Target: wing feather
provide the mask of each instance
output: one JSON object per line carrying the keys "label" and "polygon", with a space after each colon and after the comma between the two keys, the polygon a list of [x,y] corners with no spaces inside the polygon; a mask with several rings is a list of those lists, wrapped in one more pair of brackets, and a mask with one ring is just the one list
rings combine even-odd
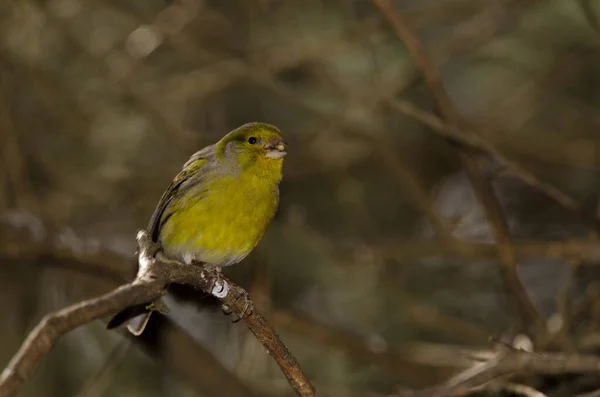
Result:
{"label": "wing feather", "polygon": [[163,224],[173,213],[169,208],[174,199],[188,190],[188,188],[200,182],[205,171],[210,165],[214,159],[215,145],[211,145],[193,154],[167,188],[161,197],[157,206],[149,222],[148,229],[152,237],[153,241],[157,242],[159,237],[160,230]]}

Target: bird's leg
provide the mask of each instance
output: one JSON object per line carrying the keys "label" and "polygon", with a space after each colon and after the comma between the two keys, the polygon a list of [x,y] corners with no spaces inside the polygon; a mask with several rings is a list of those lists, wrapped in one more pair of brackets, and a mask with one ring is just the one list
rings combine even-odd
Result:
{"label": "bird's leg", "polygon": [[211,279],[211,283],[207,293],[204,297],[211,295],[217,296],[217,297],[225,292],[225,282],[221,278],[221,273],[222,269],[220,266],[216,266],[206,263],[196,261],[192,261],[192,264],[198,266],[202,267],[207,274],[207,278]]}
{"label": "bird's leg", "polygon": [[[228,282],[227,278],[222,275],[222,267],[204,263],[194,263],[202,267],[208,273],[208,277],[212,280],[209,290],[209,294],[222,299],[230,293],[235,293],[236,301],[242,299],[244,303],[244,307],[237,319],[233,320],[234,323],[237,322],[253,313],[254,309],[249,293],[240,287]],[[222,305],[222,310],[225,315],[229,315],[233,313],[233,310],[227,304]],[[235,291],[231,291],[231,289],[235,289]]]}
{"label": "bird's leg", "polygon": [[[224,280],[220,280],[222,271],[222,267],[207,264],[205,265],[208,269],[214,276],[212,279],[213,280],[212,284],[210,288],[211,293],[216,293],[216,295],[219,295],[223,293],[225,289],[225,282],[222,281]],[[216,288],[217,284],[219,284],[220,289],[219,291],[215,291],[215,286]]]}

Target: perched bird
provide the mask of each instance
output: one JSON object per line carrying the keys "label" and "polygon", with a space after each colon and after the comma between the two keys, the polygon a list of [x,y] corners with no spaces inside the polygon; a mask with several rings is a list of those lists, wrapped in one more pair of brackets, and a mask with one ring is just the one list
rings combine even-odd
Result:
{"label": "perched bird", "polygon": [[[276,127],[262,123],[248,123],[228,133],[220,141],[193,154],[163,194],[149,222],[148,230],[154,241],[160,243],[166,256],[191,264],[195,261],[219,267],[227,266],[240,262],[255,248],[277,209],[279,198],[279,183],[282,177],[283,158],[287,153],[287,146]],[[113,328],[127,321],[127,328],[134,335],[141,335],[153,310],[146,305],[124,309],[109,322],[108,328]]]}

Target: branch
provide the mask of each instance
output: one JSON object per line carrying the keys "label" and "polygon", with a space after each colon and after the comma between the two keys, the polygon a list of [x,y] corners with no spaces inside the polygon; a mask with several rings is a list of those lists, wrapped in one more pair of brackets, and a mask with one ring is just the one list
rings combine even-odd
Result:
{"label": "branch", "polygon": [[[378,346],[372,342],[369,338],[329,327],[282,310],[274,309],[267,313],[268,319],[279,327],[295,333],[312,342],[329,349],[340,349],[357,362],[374,365],[406,382],[411,385],[419,385],[423,386],[431,384],[431,366],[441,366],[438,359],[431,365],[420,362],[417,358],[419,352],[389,348],[385,342]],[[456,363],[461,362],[457,358]]]}
{"label": "branch", "polygon": [[378,144],[380,152],[384,161],[398,178],[404,187],[407,194],[413,202],[427,218],[437,237],[441,241],[448,241],[451,237],[451,231],[449,227],[437,210],[433,202],[414,173],[409,170],[407,164],[403,163],[393,151],[389,142],[380,142]]}
{"label": "branch", "polygon": [[[487,175],[483,171],[477,162],[472,150],[459,150],[458,155],[470,181],[477,198],[485,211],[497,245],[498,255],[505,268],[507,288],[513,291],[508,296],[515,296],[515,303],[518,310],[519,318],[523,323],[531,318],[540,333],[545,334],[545,323],[543,318],[529,298],[526,291],[519,278],[517,270],[517,262],[507,225],[502,209]],[[425,51],[423,44],[401,15],[393,7],[390,0],[372,0],[383,16],[390,24],[399,39],[405,46],[421,70],[438,107],[447,123],[457,129],[461,127],[462,121],[458,113],[454,107],[438,73]]]}
{"label": "branch", "polygon": [[419,109],[407,101],[399,100],[391,101],[391,106],[405,114],[420,121],[429,126],[436,132],[461,143],[469,147],[474,148],[493,155],[502,160],[507,169],[526,183],[537,189],[567,208],[576,209],[579,205],[576,200],[554,187],[544,182],[516,162],[508,159],[492,144],[486,141],[472,131],[466,132],[460,128],[460,118],[455,110],[439,76],[425,52],[421,42],[399,13],[395,11],[389,0],[372,0],[384,17],[392,26],[396,34],[406,47],[420,68],[442,114],[445,121]]}
{"label": "branch", "polygon": [[579,208],[580,204],[573,198],[552,185],[540,180],[537,176],[533,174],[518,163],[508,158],[504,155],[492,144],[479,137],[484,134],[458,128],[451,126],[443,120],[428,112],[417,107],[408,101],[399,99],[390,101],[391,107],[412,118],[426,125],[438,134],[445,137],[459,142],[464,145],[476,150],[486,153],[502,161],[507,173],[513,175],[560,204],[564,207],[573,210]]}
{"label": "branch", "polygon": [[486,387],[483,388],[490,392],[497,395],[504,391],[510,393],[510,395],[522,396],[527,397],[547,397],[545,394],[537,390],[532,387],[522,384],[509,382],[492,382]]}
{"label": "branch", "polygon": [[502,352],[495,358],[485,363],[479,364],[455,376],[443,385],[415,392],[411,397],[445,397],[462,395],[493,380],[503,376],[519,373],[525,373],[555,376],[570,373],[600,373],[600,357],[587,355],[577,355],[569,356],[561,354],[538,354],[512,349],[504,348]]}
{"label": "branch", "polygon": [[303,396],[315,396],[314,389],[287,348],[283,345],[275,331],[257,311],[244,315],[250,302],[246,291],[229,280],[214,269],[206,267],[184,265],[173,260],[165,261],[154,258],[152,254],[157,251],[156,247],[150,240],[147,232],[138,232],[139,265],[140,269],[136,280],[99,297],[81,302],[46,316],[31,333],[0,376],[0,396],[7,397],[16,395],[25,381],[32,375],[37,364],[45,354],[49,352],[61,336],[74,329],[97,319],[113,314],[126,307],[152,302],[166,293],[166,287],[170,284],[185,284],[214,295],[218,297],[226,310],[243,318],[250,330],[273,357],[298,395]]}
{"label": "branch", "polygon": [[6,173],[14,191],[13,195],[16,202],[17,206],[39,212],[39,206],[35,197],[31,183],[24,154],[18,138],[18,133],[10,113],[11,103],[8,99],[11,95],[14,88],[10,81],[10,76],[4,70],[0,69],[0,141],[4,152],[2,156]]}
{"label": "branch", "polygon": [[590,0],[578,0],[577,2],[587,22],[590,27],[596,34],[600,35],[600,22],[596,14],[595,9]]}
{"label": "branch", "polygon": [[[423,258],[441,256],[475,260],[486,259],[498,259],[498,252],[494,245],[490,243],[471,242],[455,239],[443,243],[435,242],[421,242],[399,243],[396,238],[375,247],[385,257],[394,258],[398,260],[411,260]],[[600,260],[600,242],[592,240],[575,240],[539,241],[521,241],[513,242],[513,247],[516,255],[520,260],[535,259],[560,259],[581,261],[586,265],[596,265]]]}

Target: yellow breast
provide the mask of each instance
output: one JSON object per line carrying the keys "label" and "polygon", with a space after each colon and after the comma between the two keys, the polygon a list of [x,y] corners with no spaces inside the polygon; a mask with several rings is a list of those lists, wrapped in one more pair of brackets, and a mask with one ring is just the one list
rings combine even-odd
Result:
{"label": "yellow breast", "polygon": [[238,262],[248,255],[257,244],[276,211],[278,204],[278,186],[279,178],[266,177],[260,173],[244,172],[237,175],[221,175],[203,183],[194,189],[201,189],[204,193],[196,195],[187,194],[175,201],[172,214],[164,223],[160,231],[159,239],[167,253],[186,260],[193,259],[219,266],[227,266]]}

